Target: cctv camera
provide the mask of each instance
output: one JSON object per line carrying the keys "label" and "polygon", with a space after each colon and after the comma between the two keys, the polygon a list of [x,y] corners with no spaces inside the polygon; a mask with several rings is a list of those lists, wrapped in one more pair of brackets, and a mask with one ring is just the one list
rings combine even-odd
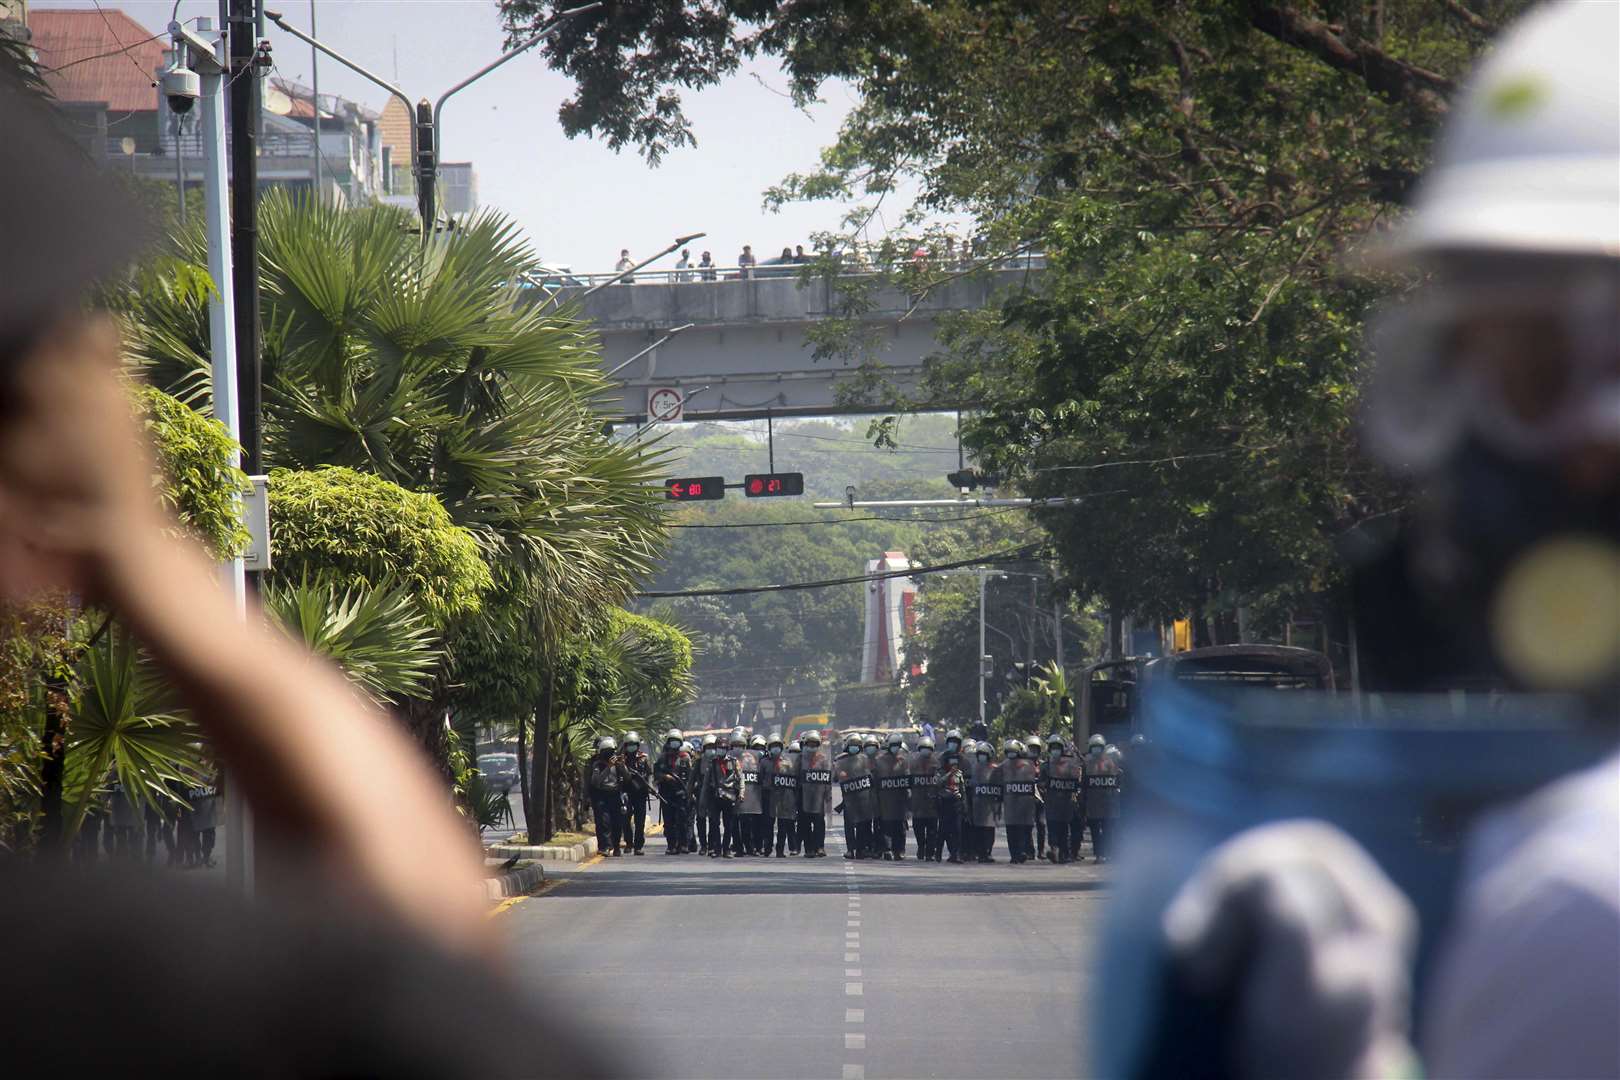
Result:
{"label": "cctv camera", "polygon": [[181,115],[189,112],[200,95],[200,78],[197,73],[184,65],[178,63],[162,71],[160,78],[160,86],[172,112]]}

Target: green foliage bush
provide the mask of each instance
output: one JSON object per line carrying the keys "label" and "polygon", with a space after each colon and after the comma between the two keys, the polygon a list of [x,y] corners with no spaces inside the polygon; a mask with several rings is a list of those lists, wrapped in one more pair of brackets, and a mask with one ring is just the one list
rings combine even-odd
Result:
{"label": "green foliage bush", "polygon": [[236,447],[222,423],[200,414],[176,398],[144,384],[133,392],[160,469],[153,482],[164,505],[217,556],[224,557],[241,551],[248,537],[238,520],[235,499],[248,488],[246,476],[231,461]]}
{"label": "green foliage bush", "polygon": [[288,582],[335,572],[345,581],[374,586],[389,578],[408,588],[434,625],[442,629],[454,620],[480,610],[483,594],[493,586],[491,574],[470,531],[455,525],[434,495],[416,493],[374,475],[343,467],[327,467],[308,471],[277,469],[270,474],[273,573]]}

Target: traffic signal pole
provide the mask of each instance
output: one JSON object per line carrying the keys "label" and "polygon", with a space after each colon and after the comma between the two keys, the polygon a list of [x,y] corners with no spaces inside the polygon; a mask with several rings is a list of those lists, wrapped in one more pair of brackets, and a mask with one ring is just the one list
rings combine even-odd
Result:
{"label": "traffic signal pole", "polygon": [[347,67],[382,88],[402,103],[411,119],[411,152],[424,244],[436,227],[436,188],[443,106],[449,97],[551,35],[566,18],[602,7],[601,2],[596,2],[561,12],[539,32],[449,89],[432,105],[425,98],[413,104],[403,90],[286,22],[281,13],[265,10],[264,15],[281,29]]}

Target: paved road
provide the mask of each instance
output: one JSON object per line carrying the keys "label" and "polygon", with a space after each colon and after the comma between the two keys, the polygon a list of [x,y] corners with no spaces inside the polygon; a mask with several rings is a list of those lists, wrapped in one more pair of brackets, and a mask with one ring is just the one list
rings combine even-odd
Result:
{"label": "paved road", "polygon": [[665,1077],[770,1078],[1038,1078],[1079,1076],[1084,1073],[1087,962],[1101,916],[1106,871],[1093,865],[948,865],[846,861],[840,833],[829,829],[827,859],[716,859],[665,856],[661,838],[642,857],[600,861],[573,875],[554,891],[525,900],[500,915],[524,977],[580,1004],[583,1019],[636,1061],[641,1075]]}

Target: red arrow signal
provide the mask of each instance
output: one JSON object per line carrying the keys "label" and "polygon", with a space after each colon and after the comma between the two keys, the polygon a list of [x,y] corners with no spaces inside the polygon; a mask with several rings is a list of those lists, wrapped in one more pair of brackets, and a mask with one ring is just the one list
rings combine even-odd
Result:
{"label": "red arrow signal", "polygon": [[683,478],[668,479],[665,483],[665,498],[670,501],[709,501],[722,499],[724,495],[724,478],[717,476],[711,477]]}

